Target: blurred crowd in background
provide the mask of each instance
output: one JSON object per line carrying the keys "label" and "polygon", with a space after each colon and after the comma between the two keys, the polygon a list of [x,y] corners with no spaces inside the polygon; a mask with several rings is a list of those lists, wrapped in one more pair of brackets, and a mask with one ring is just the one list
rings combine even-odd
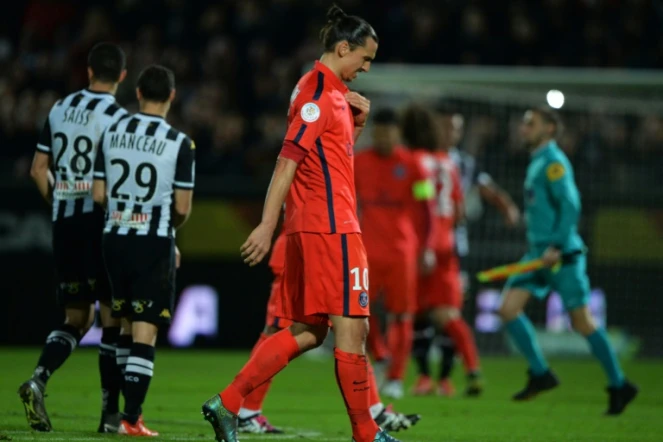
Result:
{"label": "blurred crowd in background", "polygon": [[[147,64],[160,62],[176,72],[178,96],[168,120],[191,135],[198,145],[198,176],[233,175],[262,179],[269,176],[283,137],[288,98],[304,66],[321,55],[318,33],[330,2],[318,0],[221,0],[212,2],[176,0],[118,0],[114,1],[28,0],[6,5],[0,20],[4,32],[0,33],[0,171],[26,180],[37,136],[52,104],[63,95],[87,86],[86,61],[87,51],[99,40],[119,41],[127,52],[129,76],[118,92],[118,101],[130,110],[136,110],[134,86],[137,75]],[[377,62],[494,65],[663,68],[663,2],[644,0],[511,0],[507,1],[435,0],[338,0],[340,6],[372,23],[381,39]],[[635,161],[662,166],[663,120],[658,116],[633,118],[621,117],[592,118],[568,115],[567,134],[562,143],[572,158],[603,169],[607,158],[629,165]],[[522,109],[513,109],[513,113],[496,117],[487,110],[465,116],[472,151],[481,159],[512,154],[517,143],[510,139]]]}

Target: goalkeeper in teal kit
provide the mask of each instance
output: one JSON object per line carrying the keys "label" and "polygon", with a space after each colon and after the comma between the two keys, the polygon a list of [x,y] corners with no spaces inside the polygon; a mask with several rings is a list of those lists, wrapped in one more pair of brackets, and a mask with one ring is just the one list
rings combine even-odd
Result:
{"label": "goalkeeper in teal kit", "polygon": [[525,180],[525,216],[529,249],[523,260],[542,259],[547,267],[539,271],[512,276],[506,283],[500,313],[508,334],[529,363],[528,382],[523,390],[514,395],[514,400],[529,400],[542,392],[556,387],[560,382],[549,367],[537,342],[532,324],[522,310],[531,296],[542,300],[552,289],[558,292],[570,317],[573,328],[586,338],[593,354],[600,362],[609,380],[609,405],[606,414],[619,415],[638,393],[637,387],[625,379],[618,360],[604,330],[597,326],[587,306],[589,297],[590,287],[586,271],[585,246],[577,231],[581,207],[579,192],[575,184],[573,170],[569,161],[554,139],[561,125],[555,112],[548,108],[536,108],[526,112],[524,117],[523,134],[531,156]]}

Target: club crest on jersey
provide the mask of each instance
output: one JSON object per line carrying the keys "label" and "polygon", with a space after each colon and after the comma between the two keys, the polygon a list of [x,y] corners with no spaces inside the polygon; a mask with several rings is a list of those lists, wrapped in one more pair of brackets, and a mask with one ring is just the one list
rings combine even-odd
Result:
{"label": "club crest on jersey", "polygon": [[405,178],[406,172],[405,167],[401,164],[399,164],[394,167],[393,171],[393,175],[396,179],[401,180]]}
{"label": "club crest on jersey", "polygon": [[369,303],[369,299],[368,294],[364,291],[362,291],[359,295],[358,301],[360,306],[363,308],[367,307]]}
{"label": "club crest on jersey", "polygon": [[320,116],[320,110],[318,106],[314,103],[309,102],[303,105],[300,113],[301,117],[304,121],[309,123],[314,122],[318,120]]}

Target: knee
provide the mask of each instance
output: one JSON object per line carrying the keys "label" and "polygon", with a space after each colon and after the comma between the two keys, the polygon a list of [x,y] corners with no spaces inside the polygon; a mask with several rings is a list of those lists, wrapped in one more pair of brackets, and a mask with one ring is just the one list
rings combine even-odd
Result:
{"label": "knee", "polygon": [[157,325],[151,323],[145,322],[136,322],[132,324],[132,334],[134,343],[140,343],[149,345],[154,346],[156,343],[158,329]]}
{"label": "knee", "polygon": [[368,318],[341,318],[344,320],[338,323],[340,324],[334,326],[335,338],[335,345],[338,349],[349,353],[364,354],[366,353],[366,349],[365,345],[369,330]]}
{"label": "knee", "polygon": [[89,307],[85,308],[77,309],[66,309],[66,315],[65,324],[73,327],[79,330],[81,336],[83,336],[89,329],[92,325],[94,320],[94,309]]}
{"label": "knee", "polygon": [[270,326],[265,326],[263,332],[266,336],[270,336],[280,331],[281,329],[272,325],[268,325]]}
{"label": "knee", "polygon": [[289,329],[296,340],[302,352],[318,347],[323,343],[328,333],[328,327],[320,325],[313,326],[313,325],[294,323]]}
{"label": "knee", "polygon": [[460,313],[459,309],[452,307],[441,307],[433,310],[433,316],[436,320],[439,326],[445,326],[451,321],[456,319],[460,317]]}
{"label": "knee", "polygon": [[585,337],[591,335],[596,330],[596,326],[594,321],[592,317],[588,314],[571,315],[571,323],[574,330]]}
{"label": "knee", "polygon": [[112,309],[109,303],[105,302],[100,302],[100,317],[101,323],[103,328],[112,327],[121,327],[121,319],[112,317]]}
{"label": "knee", "polygon": [[503,322],[509,322],[516,318],[520,314],[520,310],[516,309],[509,305],[503,304],[498,308],[498,313]]}

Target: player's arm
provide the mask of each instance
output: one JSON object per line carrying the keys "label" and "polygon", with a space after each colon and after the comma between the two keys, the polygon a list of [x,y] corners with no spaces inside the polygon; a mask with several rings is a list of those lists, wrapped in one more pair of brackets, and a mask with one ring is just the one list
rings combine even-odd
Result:
{"label": "player's arm", "polygon": [[436,233],[435,230],[435,186],[433,182],[425,176],[422,176],[413,183],[413,196],[417,206],[417,210],[422,214],[423,224],[423,249],[420,256],[420,265],[421,271],[425,274],[431,273],[437,264],[436,257],[433,247]]}
{"label": "player's arm", "polygon": [[353,137],[354,142],[356,142],[363,131],[367,121],[368,115],[370,111],[370,101],[356,92],[350,92],[346,95],[346,99],[352,108],[355,126]]}
{"label": "player's arm", "polygon": [[304,98],[307,94],[301,92],[290,110],[293,114],[285,137],[282,149],[276,163],[275,169],[266,195],[261,223],[255,228],[246,241],[240,248],[241,255],[247,264],[254,266],[261,262],[268,252],[272,244],[273,234],[278,222],[284,202],[294,178],[298,166],[309,154],[315,148],[315,141],[326,131],[329,118],[331,112],[324,96],[316,103],[308,101]]}
{"label": "player's arm", "polygon": [[54,184],[54,180],[50,170],[52,155],[52,141],[50,123],[50,118],[47,118],[43,128],[41,132],[36,151],[33,157],[30,173],[32,178],[35,182],[40,193],[45,200],[51,205],[52,200],[52,189]]}
{"label": "player's arm", "polygon": [[423,215],[424,222],[423,243],[425,248],[431,248],[434,239],[435,213],[435,185],[432,180],[428,177],[423,169],[419,164],[415,163],[415,178],[412,187],[412,194],[417,206],[417,210]]}
{"label": "player's arm", "polygon": [[240,249],[244,262],[252,266],[260,263],[271,247],[271,240],[279,219],[282,207],[294,178],[299,163],[298,159],[303,153],[296,150],[302,148],[286,142],[277,161],[264,204],[261,223],[254,230]]}
{"label": "player's arm", "polygon": [[52,203],[52,196],[53,178],[50,172],[51,156],[52,155],[37,151],[34,155],[30,171],[32,179],[34,180],[40,193],[46,202],[50,204]]}
{"label": "player's arm", "polygon": [[581,208],[578,190],[572,177],[565,165],[560,162],[552,162],[546,168],[546,182],[553,200],[554,198],[557,214],[557,222],[550,238],[550,245],[561,252],[563,245],[570,236],[573,229],[577,224],[579,220]]}
{"label": "player's arm", "polygon": [[477,182],[481,198],[500,211],[505,220],[506,224],[510,226],[516,226],[520,219],[520,211],[509,194],[504,190],[486,173],[480,173],[477,178]]}
{"label": "player's arm", "polygon": [[174,197],[173,224],[176,229],[180,228],[189,218],[192,208],[192,202],[195,179],[195,144],[190,138],[185,136],[180,146],[177,159],[175,175],[173,186],[174,188]]}
{"label": "player's arm", "polygon": [[98,144],[97,154],[95,160],[93,174],[94,179],[93,184],[93,200],[103,208],[105,209],[107,205],[106,180],[105,160],[105,156],[103,148],[103,143],[104,137],[103,134]]}

